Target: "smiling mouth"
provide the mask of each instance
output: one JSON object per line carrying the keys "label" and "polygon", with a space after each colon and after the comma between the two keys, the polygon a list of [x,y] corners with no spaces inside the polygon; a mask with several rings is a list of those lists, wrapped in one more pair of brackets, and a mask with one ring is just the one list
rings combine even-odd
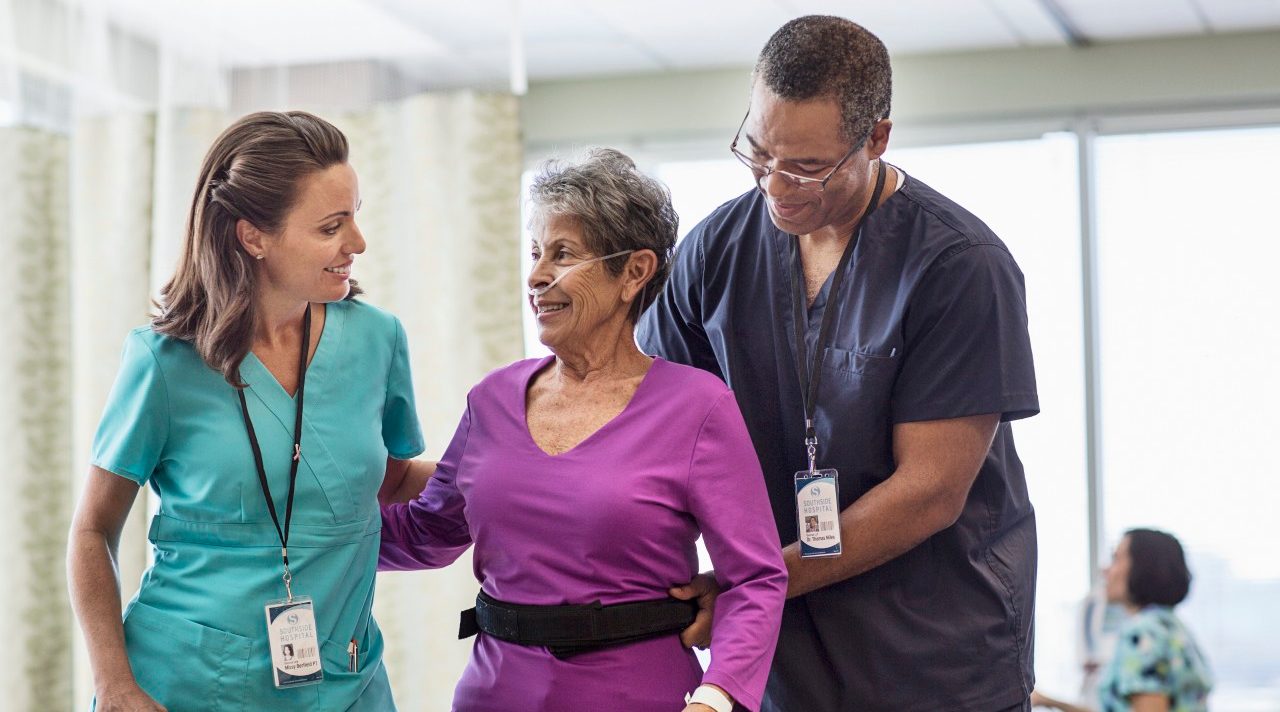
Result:
{"label": "smiling mouth", "polygon": [[536,313],[540,315],[550,313],[557,312],[566,308],[568,304],[540,304],[535,306]]}
{"label": "smiling mouth", "polygon": [[787,204],[774,201],[769,202],[776,212],[788,214],[793,214],[806,206],[807,205],[803,203],[797,204]]}
{"label": "smiling mouth", "polygon": [[341,267],[328,267],[324,268],[324,271],[331,273],[342,275],[349,275],[351,267],[349,265]]}

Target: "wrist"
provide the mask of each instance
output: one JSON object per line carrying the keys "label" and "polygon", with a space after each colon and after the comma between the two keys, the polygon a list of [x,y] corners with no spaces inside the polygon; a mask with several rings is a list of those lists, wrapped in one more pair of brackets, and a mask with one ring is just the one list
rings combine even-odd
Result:
{"label": "wrist", "polygon": [[693,692],[686,695],[685,700],[686,705],[695,704],[702,704],[717,712],[732,712],[734,704],[733,699],[720,687],[710,684],[701,684]]}

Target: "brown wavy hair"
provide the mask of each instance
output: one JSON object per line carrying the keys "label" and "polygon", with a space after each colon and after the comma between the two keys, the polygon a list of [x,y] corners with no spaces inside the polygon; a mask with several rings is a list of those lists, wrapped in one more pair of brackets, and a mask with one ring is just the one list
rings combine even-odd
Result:
{"label": "brown wavy hair", "polygon": [[[236,222],[243,219],[264,233],[278,233],[296,202],[299,183],[310,174],[348,161],[348,142],[343,133],[327,121],[304,111],[252,113],[223,130],[204,158],[188,214],[184,244],[175,273],[161,291],[152,325],[156,332],[192,343],[203,360],[235,387],[244,387],[238,369],[250,351],[255,317],[253,258],[237,239]],[[362,293],[353,279],[347,300]]]}

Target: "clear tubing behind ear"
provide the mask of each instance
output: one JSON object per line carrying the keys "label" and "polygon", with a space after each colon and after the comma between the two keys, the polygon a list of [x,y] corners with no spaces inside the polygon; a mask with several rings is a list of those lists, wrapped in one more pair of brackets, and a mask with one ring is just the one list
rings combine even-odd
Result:
{"label": "clear tubing behind ear", "polygon": [[528,289],[528,295],[536,297],[545,293],[553,287],[567,275],[575,269],[582,266],[596,262],[628,254],[635,251],[634,249],[623,250],[612,254],[593,258],[580,262],[567,268],[562,272],[553,280],[544,286],[532,288]]}

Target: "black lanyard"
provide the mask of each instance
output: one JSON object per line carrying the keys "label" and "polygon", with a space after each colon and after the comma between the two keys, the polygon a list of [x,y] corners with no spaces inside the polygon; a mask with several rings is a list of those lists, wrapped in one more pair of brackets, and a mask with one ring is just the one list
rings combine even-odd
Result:
{"label": "black lanyard", "polygon": [[801,283],[803,270],[797,246],[793,256],[792,293],[797,369],[799,375],[805,416],[805,438],[810,472],[815,468],[817,440],[814,418],[821,374],[820,361],[836,311],[838,295],[851,257],[861,237],[866,220],[877,209],[889,166],[879,160],[876,181],[870,201],[859,220],[834,272],[812,358],[808,358],[805,331],[807,305]]}
{"label": "black lanyard", "polygon": [[243,417],[253,454],[259,482],[270,514],[281,542],[281,552],[284,569],[284,581],[288,599],[293,600],[287,548],[300,456],[300,445],[303,423],[305,381],[310,338],[311,312],[309,303],[304,315],[302,336],[299,359],[299,381],[296,394],[295,425],[284,526],[281,526],[265,472],[261,450],[248,410],[243,388],[237,389]]}

